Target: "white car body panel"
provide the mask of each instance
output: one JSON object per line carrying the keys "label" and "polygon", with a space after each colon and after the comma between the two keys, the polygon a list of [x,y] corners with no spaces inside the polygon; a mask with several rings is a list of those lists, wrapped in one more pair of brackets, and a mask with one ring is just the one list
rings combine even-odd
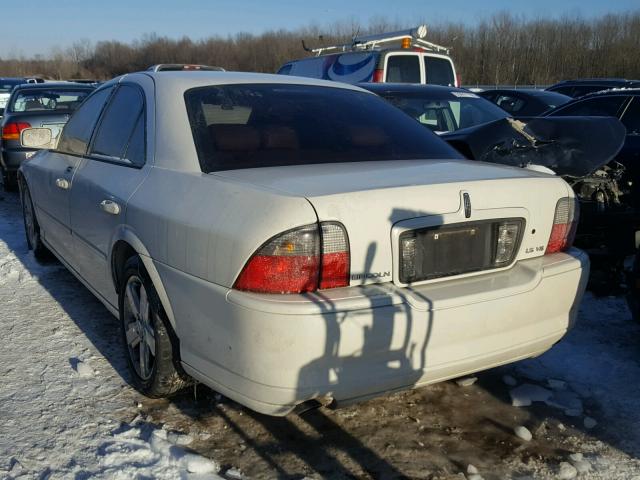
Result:
{"label": "white car body panel", "polygon": [[[118,310],[117,286],[114,282],[114,247],[124,242],[141,257],[178,339],[183,368],[195,378],[257,411],[282,416],[304,401],[328,396],[343,403],[396,389],[411,388],[539,354],[557,342],[572,325],[590,267],[586,255],[576,250],[544,256],[558,199],[574,195],[560,177],[514,168],[457,160],[407,160],[260,168],[203,173],[198,160],[184,102],[184,90],[208,85],[240,83],[291,83],[361,90],[356,87],[294,77],[211,72],[134,73],[113,81],[130,81],[143,86],[147,108],[147,163],[139,169],[83,158],[70,176],[69,197],[50,187],[57,174],[46,169],[48,160],[61,154],[44,151],[23,164],[21,172],[32,193],[44,241],[115,315]],[[348,287],[298,295],[258,294],[233,290],[234,282],[251,256],[270,238],[292,228],[329,220],[343,223],[349,237],[352,276]],[[397,235],[409,228],[509,217],[525,218],[524,236],[514,262],[507,267],[402,285],[398,273]],[[52,202],[66,213],[71,242],[56,242],[52,226],[61,222],[44,220]],[[98,207],[102,197],[120,203],[120,214],[108,216]],[[471,216],[465,216],[461,194],[470,194]]]}

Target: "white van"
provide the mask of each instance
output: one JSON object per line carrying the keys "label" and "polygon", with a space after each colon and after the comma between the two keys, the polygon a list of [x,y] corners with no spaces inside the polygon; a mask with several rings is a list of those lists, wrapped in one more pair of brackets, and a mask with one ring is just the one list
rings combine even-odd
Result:
{"label": "white van", "polygon": [[351,44],[317,48],[309,51],[317,56],[291,61],[285,64],[278,70],[278,74],[291,75],[353,83],[372,82],[413,83],[431,84],[459,87],[460,83],[453,61],[449,55],[449,49],[424,40],[426,33],[426,26],[421,26],[415,29],[357,38]]}

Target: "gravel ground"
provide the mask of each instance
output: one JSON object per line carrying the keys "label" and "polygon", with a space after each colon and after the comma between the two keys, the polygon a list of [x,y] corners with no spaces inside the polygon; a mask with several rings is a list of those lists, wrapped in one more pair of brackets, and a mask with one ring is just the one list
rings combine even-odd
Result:
{"label": "gravel ground", "polygon": [[0,202],[0,299],[3,333],[0,346],[0,478],[76,478],[182,478],[186,479],[227,478],[371,478],[478,479],[577,478],[640,480],[640,326],[632,322],[623,299],[585,297],[577,326],[563,341],[541,357],[482,373],[471,386],[447,382],[414,391],[395,394],[337,410],[319,409],[278,419],[254,413],[199,385],[171,400],[149,400],[132,390],[117,332],[118,321],[59,263],[39,264],[27,250],[17,196],[6,194]]}

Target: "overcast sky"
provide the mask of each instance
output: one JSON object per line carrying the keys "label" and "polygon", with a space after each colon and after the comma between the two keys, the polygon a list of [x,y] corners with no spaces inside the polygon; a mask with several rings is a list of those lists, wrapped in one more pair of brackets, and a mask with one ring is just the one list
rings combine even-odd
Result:
{"label": "overcast sky", "polygon": [[144,34],[154,32],[161,36],[178,37],[187,36],[196,39],[218,34],[224,36],[242,31],[258,33],[270,29],[285,28],[290,29],[311,24],[325,25],[342,20],[355,20],[365,25],[371,18],[384,17],[401,23],[412,24],[414,19],[426,19],[434,23],[445,21],[460,21],[471,24],[498,11],[503,11],[530,16],[559,16],[565,14],[592,17],[640,8],[640,0],[493,0],[457,1],[405,0],[398,1],[378,0],[311,0],[305,1],[283,0],[170,0],[112,0],[97,2],[90,0],[21,1],[0,0],[0,57],[40,54],[49,54],[54,46],[65,47],[78,40],[98,41],[115,39],[126,42],[139,38]]}

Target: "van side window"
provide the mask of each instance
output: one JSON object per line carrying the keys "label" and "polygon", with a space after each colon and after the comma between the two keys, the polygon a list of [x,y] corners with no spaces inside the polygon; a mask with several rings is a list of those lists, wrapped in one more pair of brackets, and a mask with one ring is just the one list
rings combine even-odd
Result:
{"label": "van side window", "polygon": [[389,55],[387,58],[387,63],[386,82],[405,83],[421,83],[421,77],[419,59],[419,55]]}
{"label": "van side window", "polygon": [[429,84],[449,86],[455,86],[455,81],[452,66],[449,60],[442,58],[425,55],[424,59],[426,76],[426,83]]}

